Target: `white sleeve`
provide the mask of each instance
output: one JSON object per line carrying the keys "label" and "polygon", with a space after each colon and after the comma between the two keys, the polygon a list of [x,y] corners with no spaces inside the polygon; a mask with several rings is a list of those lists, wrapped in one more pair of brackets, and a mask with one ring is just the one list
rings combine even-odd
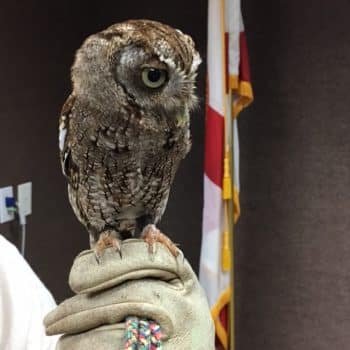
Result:
{"label": "white sleeve", "polygon": [[8,242],[4,237],[0,235],[0,350],[54,350],[58,337],[46,337],[43,322],[43,317],[57,305],[52,296],[27,263],[22,257],[14,245]]}

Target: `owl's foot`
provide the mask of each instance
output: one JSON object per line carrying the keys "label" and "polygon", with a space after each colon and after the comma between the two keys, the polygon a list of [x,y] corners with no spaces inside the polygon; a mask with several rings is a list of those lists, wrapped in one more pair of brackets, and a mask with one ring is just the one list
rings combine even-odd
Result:
{"label": "owl's foot", "polygon": [[95,256],[97,263],[100,263],[101,261],[102,254],[105,249],[109,247],[113,247],[118,254],[119,252],[120,258],[122,258],[121,245],[119,240],[114,236],[114,232],[108,231],[104,231],[106,232],[101,233],[97,242],[95,246],[94,245]]}
{"label": "owl's foot", "polygon": [[149,252],[154,255],[154,243],[159,242],[166,246],[173,256],[176,257],[179,255],[179,251],[176,245],[164,234],[158,229],[156,227],[154,224],[149,224],[144,228],[142,232],[141,237],[149,246]]}

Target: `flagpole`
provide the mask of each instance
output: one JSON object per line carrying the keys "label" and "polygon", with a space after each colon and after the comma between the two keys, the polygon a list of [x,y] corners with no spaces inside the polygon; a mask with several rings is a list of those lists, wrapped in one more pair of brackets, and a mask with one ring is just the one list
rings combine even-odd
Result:
{"label": "flagpole", "polygon": [[233,132],[234,122],[233,124],[232,105],[232,92],[229,88],[225,96],[225,140],[223,189],[224,213],[224,226],[222,246],[222,267],[223,271],[227,271],[229,274],[230,298],[228,306],[229,306],[228,319],[228,340],[227,349],[231,350],[235,350],[235,294],[234,271],[234,224],[235,220],[234,209],[234,167]]}
{"label": "flagpole", "polygon": [[233,139],[234,135],[233,130],[232,105],[232,92],[229,88],[228,99],[228,106],[229,126],[228,131],[228,143],[231,157],[229,158],[230,164],[229,171],[230,169],[231,189],[232,193],[229,202],[228,215],[229,213],[229,246],[231,255],[230,272],[231,299],[229,305],[229,350],[235,350],[235,339],[236,341],[235,332],[235,265],[234,242],[234,191],[235,187],[234,180],[234,153],[233,146],[234,144]]}
{"label": "flagpole", "polygon": [[225,0],[220,0],[221,10],[221,27],[223,54],[222,59],[223,77],[224,105],[223,103],[225,124],[224,129],[225,136],[224,137],[224,165],[223,188],[224,214],[225,219],[224,228],[222,259],[222,265],[223,271],[229,272],[230,300],[229,305],[228,344],[228,350],[235,350],[235,308],[234,259],[234,188],[234,176],[233,125],[232,91],[229,82],[228,70],[225,70],[229,63],[228,60],[225,36]]}
{"label": "flagpole", "polygon": [[[225,77],[223,82],[225,94],[224,103],[225,129],[225,144],[224,167],[224,173],[223,193],[225,216],[226,221],[225,224],[228,236],[228,260],[224,267],[229,270],[230,292],[229,312],[228,343],[228,350],[235,350],[235,304],[234,263],[233,237],[234,233],[234,207],[233,203],[234,197],[234,174],[233,169],[234,165],[233,154],[233,131],[232,98],[232,91],[229,85],[229,79],[226,68],[224,68],[223,75]],[[224,50],[223,63],[223,67],[227,67],[228,63],[226,53],[228,49],[226,46],[225,33],[225,17],[224,13],[225,9],[225,0],[222,0],[221,4],[222,28],[222,37]]]}

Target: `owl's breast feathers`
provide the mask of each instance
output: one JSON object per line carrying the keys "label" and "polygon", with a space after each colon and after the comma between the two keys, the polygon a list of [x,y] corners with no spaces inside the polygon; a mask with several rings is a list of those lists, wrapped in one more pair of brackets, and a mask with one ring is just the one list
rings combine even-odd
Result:
{"label": "owl's breast feathers", "polygon": [[130,219],[146,215],[150,216],[154,222],[158,221],[165,209],[170,187],[181,159],[185,157],[190,147],[189,124],[185,117],[179,117],[169,122],[169,118],[164,117],[150,118],[142,115],[141,111],[132,107],[121,108],[114,115],[106,114],[96,109],[92,105],[78,99],[71,95],[64,104],[60,120],[60,145],[62,169],[69,182],[69,197],[76,215],[83,224],[98,231],[107,226],[116,226],[121,219]]}

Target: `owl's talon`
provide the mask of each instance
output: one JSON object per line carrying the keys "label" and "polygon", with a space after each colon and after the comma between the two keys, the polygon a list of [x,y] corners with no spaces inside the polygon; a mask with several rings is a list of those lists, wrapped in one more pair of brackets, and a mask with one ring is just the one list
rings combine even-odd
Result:
{"label": "owl's talon", "polygon": [[155,252],[155,244],[151,242],[151,243],[146,242],[148,243],[148,252],[151,258],[151,260],[154,260]]}
{"label": "owl's talon", "polygon": [[150,255],[154,255],[155,253],[155,251],[154,242],[148,240],[143,237],[142,237],[144,240],[148,245],[148,252]]}
{"label": "owl's talon", "polygon": [[121,246],[120,241],[116,238],[115,237],[115,232],[113,231],[107,231],[102,233],[101,232],[99,239],[96,243],[95,248],[94,246],[95,253],[95,257],[98,264],[102,263],[102,254],[105,249],[112,246],[119,255],[121,259],[122,257]]}
{"label": "owl's talon", "polygon": [[101,256],[95,252],[94,257],[95,255],[95,259],[98,265],[102,264],[101,263]]}
{"label": "owl's talon", "polygon": [[111,238],[111,244],[112,246],[119,255],[120,257],[121,260],[122,258],[122,254],[120,241],[119,240],[115,238]]}
{"label": "owl's talon", "polygon": [[148,224],[144,229],[141,235],[141,237],[148,245],[148,249],[151,256],[154,256],[155,252],[155,248],[154,246],[156,242],[159,242],[166,246],[170,252],[176,258],[179,254],[179,250],[175,244],[153,224]]}
{"label": "owl's talon", "polygon": [[120,249],[116,249],[116,251],[119,255],[120,259],[124,258],[123,257],[122,252]]}

